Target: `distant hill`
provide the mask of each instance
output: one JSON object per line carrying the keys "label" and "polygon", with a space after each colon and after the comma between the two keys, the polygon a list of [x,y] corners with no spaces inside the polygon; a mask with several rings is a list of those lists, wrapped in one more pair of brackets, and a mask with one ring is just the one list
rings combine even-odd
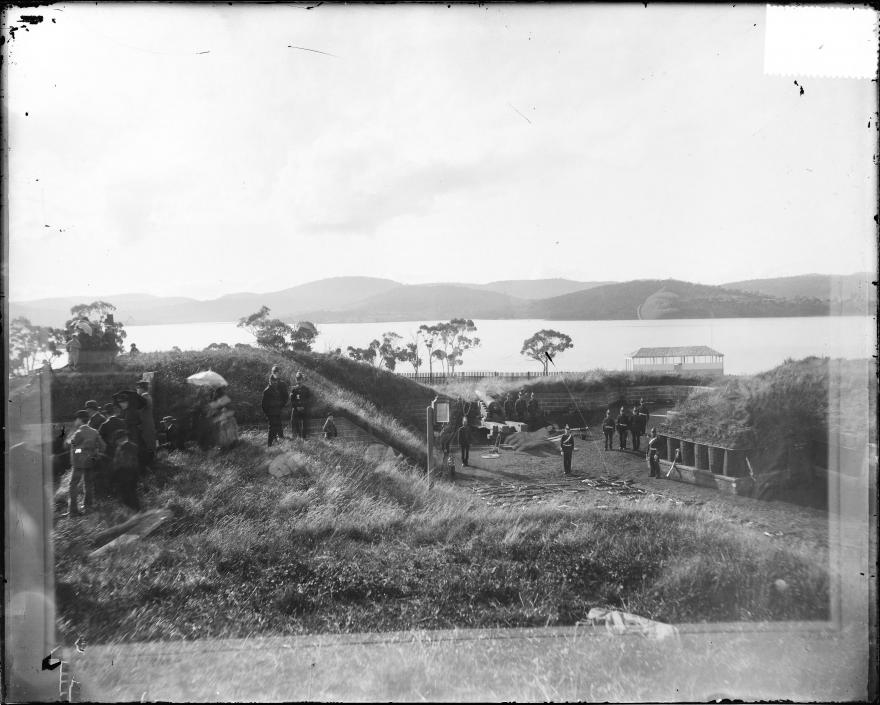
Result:
{"label": "distant hill", "polygon": [[302,312],[323,309],[340,309],[359,304],[367,298],[403,285],[392,280],[367,277],[340,277],[325,279],[270,293],[236,293],[205,301],[180,297],[159,297],[142,294],[125,294],[110,296],[87,295],[22,302],[10,302],[10,317],[26,316],[34,324],[61,326],[69,317],[70,307],[100,299],[117,306],[117,318],[124,323],[137,325],[227,321],[233,321],[256,311],[263,305],[269,306],[273,315],[286,319],[295,318]]}
{"label": "distant hill", "polygon": [[408,286],[389,279],[366,277],[341,277],[319,280],[279,291],[264,293],[236,293],[205,301],[182,297],[162,297],[133,293],[105,296],[90,295],[10,303],[10,317],[26,316],[35,324],[60,326],[68,319],[71,306],[100,299],[117,305],[117,319],[131,325],[234,321],[268,305],[273,315],[287,321],[308,319],[318,323],[420,320],[427,321],[458,317],[492,319],[605,320],[724,317],[764,317],[866,313],[865,302],[868,296],[868,311],[876,308],[876,293],[867,274],[838,277],[819,275],[735,282],[721,286],[707,286],[675,280],[638,280],[620,283],[579,282],[565,279],[505,280],[482,285],[439,283]]}
{"label": "distant hill", "polygon": [[561,320],[608,320],[732,317],[760,317],[814,315],[826,315],[829,309],[820,302],[794,302],[751,293],[728,290],[721,287],[671,280],[642,280],[602,286],[562,296],[531,302],[526,307],[527,317]]}
{"label": "distant hill", "polygon": [[323,310],[308,313],[303,317],[317,322],[358,322],[423,320],[427,322],[445,320],[458,317],[471,318],[502,319],[516,318],[526,305],[527,301],[499,293],[477,289],[462,285],[440,284],[404,285],[364,300],[359,305],[336,311]]}
{"label": "distant hill", "polygon": [[599,282],[583,282],[560,278],[524,280],[508,280],[492,282],[482,285],[463,285],[478,289],[496,292],[523,299],[540,299],[558,296],[612,283],[607,281]]}
{"label": "distant hill", "polygon": [[747,280],[722,284],[724,288],[790,299],[808,299],[813,298],[829,302],[830,310],[834,313],[844,313],[855,314],[872,312],[877,306],[876,287],[872,285],[872,274],[865,272],[846,275],[834,275],[812,274],[775,278]]}

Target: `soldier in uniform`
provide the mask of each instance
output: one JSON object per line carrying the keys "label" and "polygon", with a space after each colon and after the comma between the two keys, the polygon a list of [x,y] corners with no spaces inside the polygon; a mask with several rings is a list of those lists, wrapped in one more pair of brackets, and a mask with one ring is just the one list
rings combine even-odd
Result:
{"label": "soldier in uniform", "polygon": [[281,396],[278,379],[273,373],[269,379],[269,384],[263,391],[261,403],[261,407],[268,420],[268,446],[271,446],[277,438],[283,438],[281,415],[282,411]]}
{"label": "soldier in uniform", "polygon": [[[290,391],[289,386],[283,377],[282,368],[278,365],[273,365],[271,374],[277,378],[278,382],[278,387],[281,403],[281,413],[283,417],[283,410],[290,398]],[[278,434],[278,438],[283,439],[283,425]]]}
{"label": "soldier in uniform", "polygon": [[611,417],[611,413],[610,409],[606,411],[602,426],[605,442],[604,450],[613,450],[613,438],[616,425],[615,420]]}
{"label": "soldier in uniform", "polygon": [[299,436],[301,438],[305,438],[306,432],[308,406],[310,401],[310,390],[301,382],[304,378],[302,372],[296,372],[296,384],[290,389],[291,414],[290,419],[291,423],[292,433]]}
{"label": "soldier in uniform", "polygon": [[142,445],[140,460],[142,468],[146,469],[154,461],[157,442],[157,435],[153,410],[153,404],[152,397],[149,392],[150,387],[149,382],[141,380],[136,383],[136,387],[137,393],[145,404],[140,408]]}
{"label": "soldier in uniform", "polygon": [[640,450],[640,436],[644,433],[645,429],[641,425],[642,420],[637,411],[637,407],[633,407],[631,419],[631,429],[630,429],[633,447],[636,451]]}
{"label": "soldier in uniform", "polygon": [[624,407],[621,407],[617,422],[617,428],[619,439],[619,450],[626,450],[627,446],[627,437],[631,424],[631,420]]}
{"label": "soldier in uniform", "polygon": [[657,435],[656,428],[652,428],[648,444],[648,448],[646,456],[649,467],[649,476],[660,478],[660,473],[659,450],[660,439]]}
{"label": "soldier in uniform", "polygon": [[461,427],[458,430],[458,437],[463,467],[468,467],[470,445],[471,443],[471,431],[466,415],[463,419]]}
{"label": "soldier in uniform", "polygon": [[520,391],[519,395],[514,405],[516,417],[516,420],[521,422],[526,421],[527,415],[527,402],[524,391]]}
{"label": "soldier in uniform", "polygon": [[572,456],[574,448],[574,438],[571,432],[568,424],[565,424],[564,432],[560,440],[560,451],[563,457],[564,471],[565,475],[571,475],[571,468]]}
{"label": "soldier in uniform", "polygon": [[533,431],[538,429],[540,427],[541,411],[540,405],[533,391],[527,401],[527,406],[529,429]]}
{"label": "soldier in uniform", "polygon": [[505,421],[515,420],[515,406],[514,401],[509,393],[507,393],[504,400],[503,405],[503,410],[505,418]]}
{"label": "soldier in uniform", "polygon": [[640,399],[636,412],[640,418],[640,427],[643,434],[647,432],[650,414],[648,408],[643,399]]}

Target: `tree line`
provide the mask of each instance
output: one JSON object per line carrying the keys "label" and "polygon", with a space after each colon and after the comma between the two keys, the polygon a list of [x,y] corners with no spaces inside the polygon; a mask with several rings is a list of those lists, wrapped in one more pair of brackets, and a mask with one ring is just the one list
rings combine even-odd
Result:
{"label": "tree line", "polygon": [[[108,302],[96,301],[71,307],[71,316],[62,328],[33,325],[26,317],[15,318],[10,325],[10,374],[27,374],[62,354],[63,348],[76,336],[83,349],[124,351],[123,342],[127,335],[122,323],[115,320],[116,307]],[[409,342],[393,330],[383,333],[380,339],[373,339],[365,347],[347,346],[346,353],[350,359],[394,372],[398,363],[410,364],[417,375],[426,362],[433,377],[435,364],[444,376],[454,376],[456,369],[464,364],[464,353],[481,345],[481,339],[476,336],[477,328],[472,319],[454,318],[448,321],[421,325]],[[283,354],[287,352],[311,351],[319,331],[313,322],[305,321],[290,324],[272,316],[269,308],[263,305],[259,310],[240,319],[237,325],[253,334],[258,347]],[[554,357],[573,346],[570,336],[554,330],[542,329],[524,341],[521,353],[542,365],[545,375]],[[206,349],[228,349],[228,343],[214,343]],[[343,355],[342,350],[338,348],[329,354]]]}
{"label": "tree line", "polygon": [[[456,369],[464,364],[464,353],[481,345],[481,339],[475,335],[477,327],[472,319],[454,318],[448,321],[431,324],[421,324],[411,340],[405,341],[401,335],[393,331],[387,331],[363,347],[351,346],[346,347],[346,355],[354,361],[395,372],[398,363],[409,363],[417,375],[427,359],[429,375],[433,376],[435,362],[444,376],[454,376]],[[290,351],[310,351],[319,331],[313,323],[305,321],[291,325],[270,316],[270,309],[264,306],[259,311],[240,319],[238,325],[249,330],[254,336],[259,347],[282,353]],[[572,339],[567,334],[551,329],[541,329],[524,341],[520,353],[538,362],[546,375],[555,356],[573,347]],[[328,354],[343,355],[341,347]]]}

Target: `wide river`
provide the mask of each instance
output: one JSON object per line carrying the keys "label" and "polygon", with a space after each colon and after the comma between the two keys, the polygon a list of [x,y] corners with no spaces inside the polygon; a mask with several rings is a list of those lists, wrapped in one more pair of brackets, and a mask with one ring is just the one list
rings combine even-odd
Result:
{"label": "wide river", "polygon": [[[575,346],[557,357],[556,362],[559,370],[624,369],[626,356],[641,347],[708,345],[725,355],[725,373],[748,374],[770,369],[788,358],[800,359],[809,355],[865,359],[875,353],[875,319],[870,316],[739,319],[732,318],[638,321],[475,320],[481,345],[464,353],[462,371],[537,371],[540,365],[520,354],[523,341],[540,329],[551,329],[567,333]],[[232,322],[127,326],[126,348],[133,341],[142,352],[170,350],[174,345],[183,350],[200,350],[212,343],[254,343],[250,334]],[[363,347],[386,331],[397,332],[406,341],[412,340],[421,322],[405,322],[320,324],[314,350],[320,352],[351,346]],[[399,365],[398,371],[412,372],[411,364]]]}

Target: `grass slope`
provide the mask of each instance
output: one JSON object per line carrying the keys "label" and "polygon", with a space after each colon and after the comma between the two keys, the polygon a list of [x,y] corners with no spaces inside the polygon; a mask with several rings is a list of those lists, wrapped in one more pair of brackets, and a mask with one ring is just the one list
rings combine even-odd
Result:
{"label": "grass slope", "polygon": [[[594,606],[611,606],[663,621],[825,619],[828,614],[828,576],[821,559],[788,546],[768,544],[758,533],[696,510],[634,509],[609,496],[607,512],[553,505],[491,510],[457,487],[433,485],[395,465],[366,461],[362,449],[313,441],[289,443],[297,470],[278,480],[266,473],[266,462],[282,450],[263,448],[262,438],[246,435],[239,446],[224,454],[174,453],[150,477],[146,504],[171,508],[174,518],[127,553],[85,560],[92,535],[121,518],[112,502],[81,519],[60,521],[55,532],[59,627],[64,638],[104,642],[424,628],[572,625]],[[784,593],[773,588],[778,577],[789,583]]]}

